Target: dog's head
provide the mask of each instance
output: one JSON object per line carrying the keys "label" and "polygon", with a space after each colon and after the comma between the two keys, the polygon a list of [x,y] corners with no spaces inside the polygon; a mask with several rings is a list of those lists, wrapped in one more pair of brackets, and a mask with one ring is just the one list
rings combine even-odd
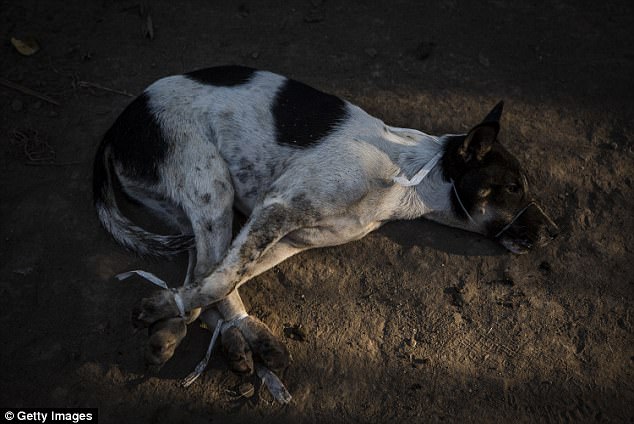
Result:
{"label": "dog's head", "polygon": [[545,245],[557,236],[558,229],[554,222],[548,217],[529,191],[527,179],[517,159],[502,146],[497,139],[503,103],[499,102],[481,123],[470,130],[467,135],[449,137],[442,160],[444,177],[453,183],[451,192],[453,213],[463,228],[483,234],[496,240],[513,253],[525,253],[534,247]]}

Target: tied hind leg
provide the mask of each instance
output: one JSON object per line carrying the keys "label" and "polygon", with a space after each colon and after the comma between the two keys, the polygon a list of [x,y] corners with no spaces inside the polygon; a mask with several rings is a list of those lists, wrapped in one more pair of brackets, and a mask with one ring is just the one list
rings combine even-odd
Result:
{"label": "tied hind leg", "polygon": [[223,323],[221,331],[223,350],[229,366],[236,373],[242,375],[251,375],[254,371],[254,357],[262,361],[264,365],[275,371],[283,370],[288,366],[291,359],[288,350],[263,322],[251,315],[247,315],[246,310],[237,290],[236,290],[217,304],[218,309],[209,308],[201,314],[201,320],[211,329],[215,328],[219,318],[224,317],[229,319]]}

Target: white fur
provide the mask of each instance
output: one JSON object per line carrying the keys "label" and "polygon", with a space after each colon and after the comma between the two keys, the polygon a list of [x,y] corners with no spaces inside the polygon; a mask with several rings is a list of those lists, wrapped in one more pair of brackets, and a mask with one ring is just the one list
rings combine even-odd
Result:
{"label": "white fur", "polygon": [[[442,137],[433,137],[413,129],[389,127],[357,106],[345,102],[346,117],[336,128],[316,144],[307,148],[298,148],[277,143],[272,109],[276,94],[287,78],[269,72],[259,71],[246,83],[228,88],[203,84],[184,76],[167,77],[154,83],[146,91],[151,109],[169,146],[169,153],[161,168],[159,185],[148,188],[181,208],[190,221],[196,240],[198,284],[182,288],[180,294],[188,310],[221,300],[246,281],[298,252],[312,248],[336,245],[359,239],[388,221],[426,216],[444,223],[476,231],[453,213],[450,201],[451,184],[445,180],[439,166],[434,166],[419,185],[408,187],[395,183],[394,178],[399,175],[409,179],[442,150],[446,140]],[[230,243],[233,205],[250,217],[240,234]],[[242,312],[230,311],[229,315]]]}

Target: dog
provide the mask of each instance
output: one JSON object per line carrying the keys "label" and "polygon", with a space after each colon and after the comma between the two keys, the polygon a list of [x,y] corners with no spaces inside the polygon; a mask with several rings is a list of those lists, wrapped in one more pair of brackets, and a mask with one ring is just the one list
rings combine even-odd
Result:
{"label": "dog", "polygon": [[[222,341],[231,369],[244,375],[254,372],[254,356],[273,370],[285,369],[291,359],[287,350],[264,323],[247,313],[238,293],[239,286],[297,253],[314,248],[338,245],[362,238],[388,221],[423,218],[491,237],[516,255],[549,243],[559,230],[530,194],[527,179],[517,160],[498,142],[502,102],[467,133],[432,136],[414,129],[391,127],[349,102],[274,73],[238,66],[221,66],[163,78],[152,84],[123,111],[101,141],[94,164],[94,204],[103,227],[121,244],[138,254],[165,257],[188,251],[191,257],[184,286],[169,291],[164,290],[140,301],[132,313],[135,326],[148,327],[150,335],[145,355],[148,364],[161,365],[169,359],[186,333],[186,325],[199,317],[212,327],[221,316],[229,324],[222,327]],[[138,227],[119,211],[114,188],[117,183],[126,197],[139,203],[179,231],[176,235],[157,235]],[[249,218],[232,241],[233,208]]]}

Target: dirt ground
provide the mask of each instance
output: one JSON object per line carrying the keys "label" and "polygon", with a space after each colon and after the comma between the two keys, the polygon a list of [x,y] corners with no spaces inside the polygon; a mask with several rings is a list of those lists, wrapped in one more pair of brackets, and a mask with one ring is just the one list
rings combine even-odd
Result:
{"label": "dirt ground", "polygon": [[[52,97],[60,106],[0,85],[0,323],[1,335],[0,406],[98,406],[101,422],[201,423],[282,422],[632,422],[634,415],[633,165],[634,151],[634,19],[631,1],[474,2],[366,1],[152,1],[21,1],[0,1],[0,77]],[[362,240],[344,246],[303,253],[248,283],[241,292],[250,309],[283,338],[295,361],[282,377],[294,397],[290,405],[279,407],[253,377],[257,394],[248,400],[235,391],[242,380],[229,372],[218,353],[205,374],[187,390],[177,385],[203,355],[211,333],[193,324],[174,358],[157,374],[146,373],[142,357],[146,333],[133,333],[129,318],[132,305],[154,288],[138,280],[115,282],[113,274],[141,267],[176,283],[183,279],[185,258],[163,264],[126,254],[99,226],[91,204],[91,161],[101,136],[134,95],[159,77],[220,64],[241,64],[279,72],[350,100],[392,125],[414,127],[434,134],[462,131],[477,123],[500,98],[506,101],[500,140],[524,163],[535,191],[563,232],[548,248],[515,257],[484,238],[423,221],[393,222]],[[35,36],[41,50],[29,57],[19,55],[9,39]],[[284,327],[302,325],[305,341],[284,337]]]}

